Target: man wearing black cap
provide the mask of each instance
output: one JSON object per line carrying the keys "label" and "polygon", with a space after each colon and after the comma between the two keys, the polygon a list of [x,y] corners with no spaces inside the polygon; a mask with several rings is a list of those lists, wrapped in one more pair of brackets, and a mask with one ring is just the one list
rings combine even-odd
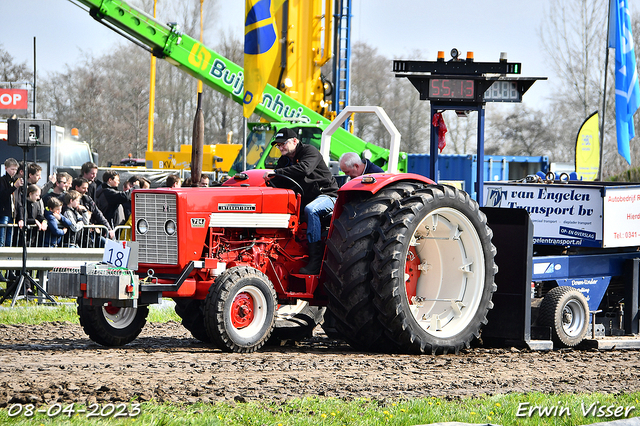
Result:
{"label": "man wearing black cap", "polygon": [[320,217],[332,211],[337,195],[338,185],[324,161],[318,149],[310,145],[300,143],[297,133],[291,129],[285,128],[277,132],[271,144],[277,146],[282,154],[277,163],[275,170],[265,173],[265,178],[271,174],[283,175],[291,178],[299,184],[304,191],[302,201],[307,219],[307,235],[310,259],[306,267],[300,269],[301,274],[315,275],[319,273],[324,249],[321,239],[321,224]]}

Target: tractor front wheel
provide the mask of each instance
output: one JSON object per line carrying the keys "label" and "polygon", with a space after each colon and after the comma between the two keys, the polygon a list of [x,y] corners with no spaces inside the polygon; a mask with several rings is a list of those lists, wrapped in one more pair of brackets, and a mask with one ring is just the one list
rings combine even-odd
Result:
{"label": "tractor front wheel", "polygon": [[105,346],[122,346],[131,342],[139,335],[146,323],[146,319],[149,311],[148,306],[128,307],[116,307],[109,304],[105,306],[101,305],[89,305],[83,298],[78,298],[77,302],[78,304],[77,312],[79,316],[81,326],[90,339],[99,344]]}
{"label": "tractor front wheel", "polygon": [[213,343],[223,351],[245,353],[253,352],[262,347],[269,338],[273,330],[277,303],[275,289],[266,275],[254,268],[243,266],[238,266],[227,270],[218,276],[214,284],[210,289],[205,301],[204,312],[204,320],[207,333]]}

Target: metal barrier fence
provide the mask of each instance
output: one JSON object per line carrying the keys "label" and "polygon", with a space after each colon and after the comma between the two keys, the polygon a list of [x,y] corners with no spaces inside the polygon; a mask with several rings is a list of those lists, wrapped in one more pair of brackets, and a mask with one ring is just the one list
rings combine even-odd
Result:
{"label": "metal barrier fence", "polygon": [[[108,229],[101,225],[95,225],[85,226],[76,233],[73,243],[71,239],[62,239],[59,246],[46,246],[45,231],[40,231],[36,225],[28,225],[26,231],[27,255],[25,264],[26,270],[31,272],[31,276],[46,290],[48,282],[48,272],[56,267],[73,267],[78,268],[87,263],[94,263],[102,261],[104,253],[104,246],[106,239],[110,237]],[[0,225],[0,230],[5,230],[5,235],[11,233],[8,245],[0,246],[0,271],[21,271],[23,264],[23,253],[24,249],[22,231],[17,225],[11,224]],[[130,240],[131,234],[131,227],[127,225],[117,226],[113,231],[115,239],[122,240]]]}
{"label": "metal barrier fence", "polygon": [[[26,234],[27,247],[50,247],[63,248],[67,247],[78,248],[100,248],[104,247],[105,239],[109,237],[108,229],[102,225],[85,225],[75,233],[68,228],[64,236],[55,236],[47,230],[43,231],[39,229],[37,225],[27,225]],[[22,229],[15,224],[0,224],[0,237],[5,236],[5,241],[0,241],[0,247],[23,247],[23,242]],[[122,240],[131,240],[131,227],[126,225],[122,225],[115,228],[115,239]]]}

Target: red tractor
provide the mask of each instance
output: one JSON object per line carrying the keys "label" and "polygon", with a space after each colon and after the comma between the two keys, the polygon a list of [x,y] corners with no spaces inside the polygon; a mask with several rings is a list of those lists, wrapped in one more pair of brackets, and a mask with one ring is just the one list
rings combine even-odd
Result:
{"label": "red tractor", "polygon": [[[485,216],[467,193],[414,174],[374,174],[353,179],[341,187],[332,216],[326,218],[326,250],[320,275],[302,275],[297,272],[307,261],[306,223],[301,215],[301,187],[279,174],[265,182],[263,169],[239,173],[217,188],[168,188],[133,191],[133,238],[138,246],[138,276],[147,278],[131,281],[118,298],[82,291],[77,299],[81,325],[93,341],[110,346],[123,345],[135,339],[145,324],[149,304],[158,303],[162,296],[176,300],[176,311],[194,337],[226,351],[251,352],[263,346],[273,332],[279,306],[294,305],[301,300],[327,309],[326,315],[339,335],[356,349],[387,352],[442,353],[457,351],[478,337],[492,303],[497,269],[494,262],[495,249]],[[87,282],[84,289],[95,287]]]}

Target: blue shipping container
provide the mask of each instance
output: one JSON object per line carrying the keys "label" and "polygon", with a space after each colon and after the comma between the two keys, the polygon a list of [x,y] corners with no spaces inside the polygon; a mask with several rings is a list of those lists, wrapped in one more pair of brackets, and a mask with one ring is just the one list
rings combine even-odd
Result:
{"label": "blue shipping container", "polygon": [[[493,156],[485,155],[484,160],[484,181],[518,180],[542,170],[546,174],[549,169],[549,161],[547,156]],[[434,180],[439,181],[455,181],[460,183],[460,187],[470,194],[472,198],[476,198],[477,155],[473,154],[466,155],[438,155],[438,175]],[[418,174],[432,178],[429,174],[430,164],[430,154],[408,154],[408,172]]]}

